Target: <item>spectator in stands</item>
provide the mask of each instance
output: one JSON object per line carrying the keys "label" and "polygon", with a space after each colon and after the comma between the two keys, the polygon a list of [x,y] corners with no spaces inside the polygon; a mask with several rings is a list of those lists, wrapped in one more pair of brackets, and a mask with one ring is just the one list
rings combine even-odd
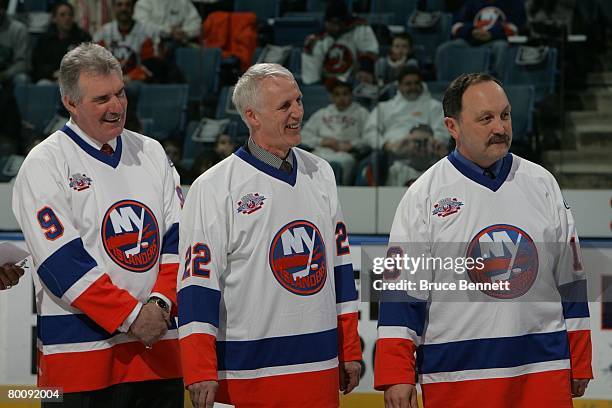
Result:
{"label": "spectator in stands", "polygon": [[143,23],[153,25],[159,32],[162,39],[169,49],[173,50],[190,42],[197,42],[200,36],[202,21],[195,7],[191,1],[187,0],[138,0],[135,5],[134,18]]}
{"label": "spectator in stands", "polygon": [[315,112],[308,120],[302,130],[302,136],[303,144],[313,149],[313,153],[326,160],[332,164],[332,168],[341,170],[341,174],[335,176],[345,185],[351,185],[354,178],[354,169],[356,160],[354,152],[358,151],[364,144],[362,136],[362,132],[369,114],[367,110],[359,104],[353,101],[352,94],[353,87],[347,82],[335,81],[329,89],[332,104]]}
{"label": "spectator in stands", "polygon": [[429,125],[422,124],[414,127],[402,143],[397,151],[392,153],[396,159],[392,161],[386,182],[387,186],[403,186],[408,187],[425,171],[432,165],[448,153],[447,145],[433,138],[433,131]]}
{"label": "spectator in stands", "polygon": [[192,184],[194,180],[198,178],[202,174],[220,161],[219,155],[213,150],[205,150],[198,155],[195,159],[187,177],[185,178],[185,182],[182,184]]}
{"label": "spectator in stands", "polygon": [[413,66],[407,66],[402,69],[398,75],[398,93],[390,100],[379,103],[370,114],[364,129],[364,138],[375,151],[369,160],[374,164],[375,177],[377,184],[384,183],[388,166],[396,158],[394,154],[406,143],[406,137],[410,134],[410,130],[421,123],[432,127],[434,138],[443,144],[448,143],[449,135],[443,123],[443,111],[441,103],[433,98],[427,89],[419,69]]}
{"label": "spectator in stands", "polygon": [[104,25],[94,36],[94,42],[98,43],[111,51],[121,64],[125,83],[132,81],[145,81],[152,80],[156,73],[160,76],[159,69],[161,64],[158,57],[158,51],[159,39],[157,31],[154,27],[148,24],[134,19],[134,0],[113,0],[112,4],[115,20]]}
{"label": "spectator in stands", "polygon": [[523,0],[467,0],[461,9],[454,15],[451,35],[454,40],[443,44],[439,47],[468,46],[487,46],[492,52],[493,66],[498,74],[502,71],[501,67],[503,54],[508,46],[507,38],[518,34],[523,31],[526,23],[526,13]]}
{"label": "spectator in stands", "polygon": [[111,21],[112,17],[111,9],[112,11],[111,0],[69,0],[74,8],[75,14],[75,19],[78,25],[83,28],[86,32],[95,33],[103,25]]}
{"label": "spectator in stands", "polygon": [[166,139],[162,144],[168,158],[171,162],[181,178],[186,176],[187,171],[181,166],[182,152],[182,147],[181,142],[175,139]]}
{"label": "spectator in stands", "polygon": [[75,23],[74,19],[75,13],[72,5],[64,1],[61,1],[54,4],[51,10],[51,21],[47,31],[38,40],[34,49],[32,60],[32,76],[34,82],[57,82],[61,60],[66,53],[77,46],[81,43],[91,41],[91,37],[89,33],[83,30]]}
{"label": "spectator in stands", "polygon": [[232,139],[230,135],[223,133],[218,135],[215,142],[214,151],[217,154],[218,158],[215,163],[224,159],[230,156],[236,149],[236,143]]}
{"label": "spectator in stands", "polygon": [[7,10],[8,0],[0,0],[0,82],[8,82],[16,80],[23,81],[27,81],[27,74],[29,70],[30,54],[30,45],[28,32],[26,26],[22,23],[8,16],[6,10]]}
{"label": "spectator in stands", "polygon": [[374,67],[379,51],[379,44],[372,29],[365,20],[352,18],[344,1],[334,1],[328,3],[325,13],[325,33],[307,36],[302,54],[302,81],[306,84],[310,84],[338,79],[346,82],[352,80],[372,84],[374,83]]}
{"label": "spectator in stands", "polygon": [[379,58],[375,67],[376,77],[380,85],[396,82],[399,71],[404,67],[410,65],[417,67],[420,65],[414,55],[413,40],[409,33],[403,32],[394,35],[392,38],[388,56]]}

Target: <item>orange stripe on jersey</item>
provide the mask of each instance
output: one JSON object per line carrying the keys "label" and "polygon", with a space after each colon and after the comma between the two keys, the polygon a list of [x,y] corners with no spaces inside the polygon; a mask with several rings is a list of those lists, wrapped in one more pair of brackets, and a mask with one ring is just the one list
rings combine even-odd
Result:
{"label": "orange stripe on jersey", "polygon": [[129,315],[136,306],[138,302],[129,292],[114,285],[107,273],[103,275],[93,283],[76,299],[72,302],[72,306],[76,307],[83,312],[109,333],[114,333]]}
{"label": "orange stripe on jersey", "polygon": [[216,338],[208,334],[192,334],[179,340],[180,346],[181,359],[183,364],[183,369],[184,381],[187,386],[197,382],[212,380],[217,380]]}
{"label": "orange stripe on jersey", "polygon": [[339,404],[339,376],[337,367],[329,370],[294,374],[273,376],[254,379],[226,380],[220,381],[216,398],[217,402],[235,405],[236,408],[302,408],[306,407],[327,408],[337,408]]}
{"label": "orange stripe on jersey", "polygon": [[378,390],[384,390],[387,386],[395,384],[415,384],[415,345],[411,340],[396,338],[383,338],[377,340],[376,346],[375,365],[375,379],[374,387]]}
{"label": "orange stripe on jersey", "polygon": [[75,352],[47,355],[38,352],[38,387],[47,386],[62,387],[64,392],[76,392],[102,389],[121,382],[133,382],[163,379],[180,378],[182,374],[177,340],[163,340],[154,344],[151,349],[147,349],[140,343],[135,342],[119,344],[107,349],[83,352]]}
{"label": "orange stripe on jersey", "polygon": [[556,408],[572,408],[572,403],[570,385],[570,377],[569,370],[556,370],[519,376],[515,377],[426,384],[422,385],[424,408],[464,408],[468,406],[494,408],[515,408],[519,407]]}
{"label": "orange stripe on jersey", "polygon": [[169,263],[167,264],[161,264],[159,268],[158,276],[152,291],[160,293],[166,296],[172,303],[172,315],[176,316],[176,298],[177,294],[176,287],[179,264],[177,263]]}
{"label": "orange stripe on jersey", "polygon": [[580,330],[578,331],[572,331],[568,332],[568,336],[570,347],[571,368],[572,372],[572,378],[581,379],[593,378],[592,367],[591,368],[592,355],[591,334],[589,330]]}
{"label": "orange stripe on jersey", "polygon": [[344,314],[338,316],[338,344],[339,356],[338,354],[339,361],[360,361],[362,358],[362,351],[357,327],[358,325],[358,313],[357,312]]}

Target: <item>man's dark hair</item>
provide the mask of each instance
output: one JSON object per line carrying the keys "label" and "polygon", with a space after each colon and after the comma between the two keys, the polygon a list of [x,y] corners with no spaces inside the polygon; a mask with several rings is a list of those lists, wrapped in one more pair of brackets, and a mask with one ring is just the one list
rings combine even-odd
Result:
{"label": "man's dark hair", "polygon": [[324,21],[333,21],[335,20],[345,22],[351,19],[351,15],[348,9],[347,5],[344,0],[331,1],[327,4],[324,15]]}
{"label": "man's dark hair", "polygon": [[353,92],[353,87],[351,83],[339,80],[333,80],[335,81],[331,81],[330,85],[328,85],[327,89],[329,93],[331,93],[337,88],[345,88],[349,90],[349,92]]}
{"label": "man's dark hair", "polygon": [[462,109],[462,97],[469,86],[484,82],[492,81],[503,87],[501,82],[495,77],[489,74],[480,72],[482,73],[465,73],[454,79],[445,91],[443,99],[443,104],[444,116],[447,117],[458,119]]}
{"label": "man's dark hair", "polygon": [[423,79],[422,74],[420,70],[417,66],[411,65],[407,65],[400,69],[400,70],[397,75],[397,78],[398,82],[401,82],[405,76],[410,75],[418,75],[421,80]]}
{"label": "man's dark hair", "polygon": [[65,6],[69,8],[70,9],[73,16],[75,15],[75,11],[73,5],[65,1],[59,1],[54,4],[53,5],[51,9],[51,15],[55,17],[58,10],[61,6]]}

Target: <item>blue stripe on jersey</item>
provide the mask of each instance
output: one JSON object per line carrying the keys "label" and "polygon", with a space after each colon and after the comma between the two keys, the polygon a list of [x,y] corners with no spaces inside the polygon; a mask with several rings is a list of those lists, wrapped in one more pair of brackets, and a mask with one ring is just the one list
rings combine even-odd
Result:
{"label": "blue stripe on jersey", "polygon": [[427,302],[421,301],[406,294],[402,294],[401,299],[397,299],[399,291],[384,291],[381,298],[387,301],[380,301],[378,326],[394,326],[407,327],[415,331],[418,336],[422,335],[424,327],[426,315]]}
{"label": "blue stripe on jersey", "polygon": [[177,297],[179,326],[185,325],[195,321],[211,324],[218,328],[219,326],[219,307],[221,295],[220,291],[196,285],[191,285],[181,289],[178,293]]}
{"label": "blue stripe on jersey", "polygon": [[588,302],[562,302],[563,313],[564,319],[577,318],[585,318],[590,316]]}
{"label": "blue stripe on jersey", "polygon": [[417,351],[417,362],[421,374],[441,372],[451,372],[482,369],[515,367],[527,364],[565,359],[569,359],[569,349],[567,332],[563,330],[556,332],[531,334],[513,337],[493,338],[459,341],[440,344],[427,344],[420,347]]}
{"label": "blue stripe on jersey", "polygon": [[[44,345],[70,344],[77,343],[99,341],[107,340],[116,335],[121,334],[117,331],[112,334],[109,333],[84,314],[79,314],[75,315],[63,315],[37,316],[37,329],[38,337]],[[171,325],[170,329],[176,329],[175,319],[171,319]]]}
{"label": "blue stripe on jersey", "polygon": [[81,238],[77,238],[62,246],[47,258],[40,266],[37,271],[38,274],[45,286],[56,296],[61,298],[68,289],[88,272],[97,265],[96,261],[91,257],[84,247]]}
{"label": "blue stripe on jersey", "polygon": [[258,159],[250,153],[243,147],[242,147],[233,153],[259,170],[279,180],[287,183],[293,187],[296,183],[298,162],[295,155],[292,150],[290,152],[293,156],[293,161],[292,172],[289,174],[284,171],[271,166],[268,164]]}
{"label": "blue stripe on jersey", "polygon": [[336,303],[339,303],[357,300],[358,296],[356,289],[352,264],[345,264],[345,265],[334,266],[334,273],[336,296]]}
{"label": "blue stripe on jersey", "polygon": [[492,179],[470,168],[459,159],[456,156],[452,151],[447,157],[454,167],[466,177],[479,184],[495,192],[497,191],[506,180],[512,166],[513,158],[512,154],[508,153],[502,160],[502,166],[497,177]]}
{"label": "blue stripe on jersey", "polygon": [[69,127],[66,125],[60,130],[67,135],[82,149],[92,157],[114,168],[116,168],[120,162],[122,150],[122,143],[121,134],[116,138],[117,142],[115,149],[112,155],[109,155],[95,148],[86,142],[75,132]]}
{"label": "blue stripe on jersey", "polygon": [[219,370],[250,370],[262,368],[318,362],[329,360],[338,357],[337,328],[321,332],[248,341],[217,341],[217,358]]}
{"label": "blue stripe on jersey", "polygon": [[178,254],[179,232],[179,223],[174,223],[166,233],[163,238],[163,242],[161,254]]}

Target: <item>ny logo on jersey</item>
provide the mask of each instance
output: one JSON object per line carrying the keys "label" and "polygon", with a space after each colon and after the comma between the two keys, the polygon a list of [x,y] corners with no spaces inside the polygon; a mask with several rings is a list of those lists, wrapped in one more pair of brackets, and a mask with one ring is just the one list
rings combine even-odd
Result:
{"label": "ny logo on jersey", "polygon": [[149,270],[158,261],[160,250],[159,245],[160,241],[158,224],[153,213],[145,204],[132,200],[123,200],[114,204],[107,210],[102,223],[102,239],[106,252],[113,261],[123,268],[135,272],[143,272]]}
{"label": "ny logo on jersey", "polygon": [[308,221],[301,220],[291,222],[280,229],[276,234],[270,246],[269,259],[271,269],[278,282],[286,289],[293,293],[300,295],[311,295],[320,291],[326,282],[327,272],[325,246],[322,235],[316,226]]}
{"label": "ny logo on jersey", "polygon": [[470,242],[468,249],[467,257],[480,258],[484,260],[484,268],[480,269],[473,268],[468,271],[470,279],[476,283],[492,283],[504,281],[508,282],[510,290],[484,291],[489,296],[505,299],[520,297],[528,291],[534,283],[538,273],[538,252],[536,246],[531,238],[526,232],[515,226],[503,224],[497,224],[488,227],[479,232]]}

